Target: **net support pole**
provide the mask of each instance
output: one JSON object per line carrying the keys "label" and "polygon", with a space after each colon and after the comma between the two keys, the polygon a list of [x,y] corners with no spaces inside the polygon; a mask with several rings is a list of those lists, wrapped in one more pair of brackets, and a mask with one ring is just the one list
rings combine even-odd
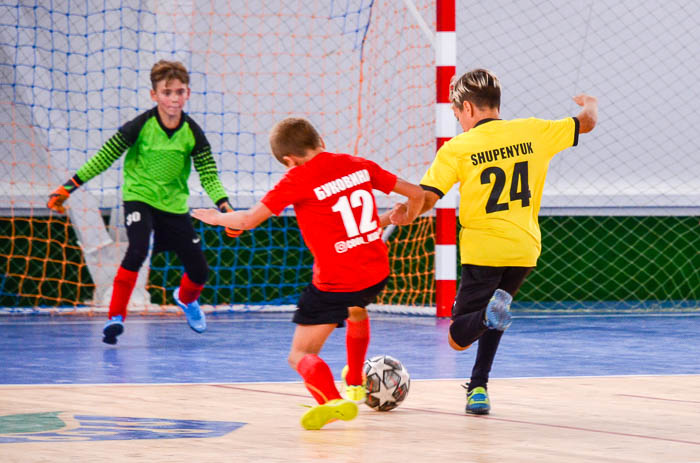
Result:
{"label": "net support pole", "polygon": [[[435,40],[436,62],[436,150],[445,142],[456,135],[456,124],[449,97],[449,84],[456,71],[456,55],[455,0],[436,0],[436,18],[437,28]],[[456,246],[456,217],[457,195],[454,188],[436,203],[435,271],[436,285],[436,317],[449,317],[456,292],[457,251]]]}

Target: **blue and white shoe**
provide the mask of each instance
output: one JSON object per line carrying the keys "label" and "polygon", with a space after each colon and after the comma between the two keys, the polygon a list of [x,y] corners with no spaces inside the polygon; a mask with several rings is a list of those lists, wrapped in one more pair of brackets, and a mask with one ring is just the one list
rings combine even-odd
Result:
{"label": "blue and white shoe", "polygon": [[178,287],[173,291],[173,296],[176,303],[185,313],[188,323],[191,329],[198,333],[203,333],[206,329],[206,322],[205,315],[201,309],[197,300],[194,301],[188,304],[183,303],[179,298],[179,293],[180,287]]}
{"label": "blue and white shoe", "polygon": [[510,307],[512,300],[512,296],[507,292],[500,289],[496,289],[486,308],[486,315],[484,323],[489,329],[495,329],[501,331],[505,330],[512,324],[512,316],[510,312]]}
{"label": "blue and white shoe", "polygon": [[107,344],[114,345],[117,343],[117,337],[123,333],[124,329],[123,322],[123,318],[120,314],[109,319],[104,326],[103,331],[103,342]]}

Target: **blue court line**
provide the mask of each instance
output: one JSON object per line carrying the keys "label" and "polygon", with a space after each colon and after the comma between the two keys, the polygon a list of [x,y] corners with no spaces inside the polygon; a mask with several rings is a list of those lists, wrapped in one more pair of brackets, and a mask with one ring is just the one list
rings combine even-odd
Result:
{"label": "blue court line", "polygon": [[[101,342],[102,319],[94,318],[0,317],[0,384],[110,384],[225,383],[299,381],[298,374],[287,365],[286,358],[294,329],[290,314],[231,314],[210,316],[208,331],[200,335],[190,331],[183,318],[128,318],[118,345],[112,348]],[[693,342],[700,330],[700,313],[687,314],[518,315],[503,338],[492,372],[492,378],[576,376],[700,374],[700,343]],[[368,356],[388,354],[402,360],[414,379],[468,378],[476,351],[475,346],[462,353],[449,348],[445,340],[449,321],[430,317],[412,317],[377,314],[371,317],[372,335]],[[338,329],[331,335],[321,354],[338,378],[345,361],[345,329]]]}

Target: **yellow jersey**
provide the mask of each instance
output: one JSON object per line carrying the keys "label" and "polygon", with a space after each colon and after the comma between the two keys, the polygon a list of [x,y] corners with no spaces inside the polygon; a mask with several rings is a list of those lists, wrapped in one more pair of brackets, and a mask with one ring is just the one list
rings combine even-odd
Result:
{"label": "yellow jersey", "polygon": [[533,118],[509,120],[485,119],[468,131],[454,137],[442,145],[429,169],[420,182],[422,187],[443,197],[456,182],[460,184],[459,218],[462,229],[460,235],[461,264],[503,267],[508,266],[534,267],[541,252],[541,236],[538,220],[541,199],[549,163],[555,154],[578,143],[579,121],[574,116],[556,121]]}

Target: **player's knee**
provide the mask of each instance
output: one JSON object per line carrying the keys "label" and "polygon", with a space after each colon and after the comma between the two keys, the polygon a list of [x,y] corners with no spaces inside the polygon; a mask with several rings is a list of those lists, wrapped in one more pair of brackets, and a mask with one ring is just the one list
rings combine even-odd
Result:
{"label": "player's knee", "polygon": [[451,329],[449,330],[448,331],[448,343],[453,350],[462,351],[467,349],[472,345],[470,344],[462,345],[459,343],[453,338]]}
{"label": "player's knee", "polygon": [[290,352],[287,359],[288,363],[292,369],[296,371],[298,366],[299,361],[300,361],[303,356],[303,354],[299,352],[295,351],[290,351]]}
{"label": "player's knee", "polygon": [[122,262],[122,267],[128,270],[134,271],[138,271],[146,260],[148,253],[148,247],[134,246],[129,246],[125,255]]}
{"label": "player's knee", "polygon": [[368,313],[366,308],[355,306],[348,308],[348,319],[353,322],[359,322],[364,320],[368,318]]}

